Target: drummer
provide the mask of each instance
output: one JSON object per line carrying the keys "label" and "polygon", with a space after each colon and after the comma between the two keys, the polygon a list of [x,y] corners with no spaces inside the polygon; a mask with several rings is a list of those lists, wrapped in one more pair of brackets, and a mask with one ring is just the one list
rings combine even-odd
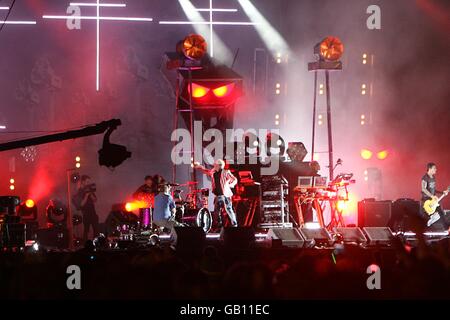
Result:
{"label": "drummer", "polygon": [[154,197],[157,193],[157,184],[154,183],[154,177],[147,175],[144,179],[144,184],[139,187],[133,194],[133,199],[137,201],[141,201],[145,203],[148,208],[153,207],[153,201]]}

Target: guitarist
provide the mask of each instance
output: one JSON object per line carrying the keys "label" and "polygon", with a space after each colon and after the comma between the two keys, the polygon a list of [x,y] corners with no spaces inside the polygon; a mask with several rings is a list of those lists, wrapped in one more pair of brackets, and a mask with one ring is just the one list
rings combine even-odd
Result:
{"label": "guitarist", "polygon": [[[422,204],[427,200],[432,199],[437,201],[437,194],[443,194],[448,195],[448,190],[442,192],[436,190],[436,181],[435,176],[437,171],[437,167],[435,163],[427,163],[427,173],[422,177],[421,186],[421,194]],[[440,219],[441,219],[444,226],[446,230],[449,229],[449,225],[446,220],[444,211],[441,206],[438,206],[435,213],[429,217],[427,225],[430,226]],[[427,215],[422,212],[425,216]]]}

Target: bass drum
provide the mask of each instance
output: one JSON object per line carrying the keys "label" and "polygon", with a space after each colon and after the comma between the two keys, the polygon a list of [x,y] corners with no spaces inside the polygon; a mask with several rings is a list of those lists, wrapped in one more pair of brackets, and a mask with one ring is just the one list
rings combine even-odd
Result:
{"label": "bass drum", "polygon": [[181,220],[181,222],[187,225],[187,226],[200,227],[204,230],[205,234],[209,232],[212,226],[212,216],[210,212],[207,208],[202,208],[200,209],[186,209],[183,216]]}

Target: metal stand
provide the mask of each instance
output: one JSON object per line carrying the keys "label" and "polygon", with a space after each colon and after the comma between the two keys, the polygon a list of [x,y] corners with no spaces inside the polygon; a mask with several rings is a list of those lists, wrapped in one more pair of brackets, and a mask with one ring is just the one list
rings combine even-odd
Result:
{"label": "metal stand", "polygon": [[[328,63],[321,61],[312,63],[308,64],[308,70],[314,72],[314,87],[313,110],[312,139],[312,148],[311,161],[314,161],[316,127],[317,105],[317,72],[321,70],[325,72],[325,81],[327,116],[327,127],[328,149],[328,159],[329,181],[334,181],[334,169],[333,150],[333,146],[331,105],[330,83],[329,70],[341,70],[343,65],[339,62],[333,63]],[[342,217],[335,219],[336,211],[336,201],[330,201],[332,223],[328,226],[343,224]]]}
{"label": "metal stand", "polygon": [[329,71],[327,70],[325,71],[326,83],[326,89],[327,111],[327,118],[328,140],[328,144],[329,166],[329,179],[331,182],[334,178],[334,172],[333,151],[332,129],[331,120],[331,113],[330,92],[329,75]]}
{"label": "metal stand", "polygon": [[74,250],[73,225],[73,218],[71,204],[71,197],[70,182],[71,184],[70,177],[70,173],[75,171],[75,169],[68,169],[67,172],[67,219],[66,224],[69,244],[68,242],[68,249],[70,250]]}
{"label": "metal stand", "polygon": [[[183,69],[188,71],[188,75],[189,97],[189,110],[181,110],[179,104],[181,94],[180,90],[180,86],[181,76],[178,70],[177,76],[176,93],[176,107],[174,117],[174,130],[178,130],[179,116],[179,112],[189,112],[190,120],[189,124],[189,128],[191,139],[191,148],[190,152],[191,156],[191,162],[195,162],[195,150],[194,127],[194,110],[192,98],[193,89],[192,86],[192,68],[188,67],[184,67],[179,69],[180,70]],[[196,181],[196,177],[195,170],[190,165],[191,181]],[[177,176],[176,178],[177,173],[176,166],[174,163],[172,171],[173,180],[175,183]],[[174,142],[174,146],[177,144]]]}

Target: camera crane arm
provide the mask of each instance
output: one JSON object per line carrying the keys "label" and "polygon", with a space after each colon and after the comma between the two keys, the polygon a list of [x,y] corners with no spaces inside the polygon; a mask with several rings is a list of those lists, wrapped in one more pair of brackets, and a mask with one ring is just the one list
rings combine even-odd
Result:
{"label": "camera crane arm", "polygon": [[31,138],[13,141],[4,143],[0,143],[0,152],[5,151],[39,145],[46,144],[54,142],[61,142],[66,140],[70,140],[78,138],[85,137],[102,134],[109,130],[109,135],[116,128],[121,125],[121,119],[113,119],[108,121],[104,121],[97,124],[80,129],[67,131],[65,132],[47,135]]}

